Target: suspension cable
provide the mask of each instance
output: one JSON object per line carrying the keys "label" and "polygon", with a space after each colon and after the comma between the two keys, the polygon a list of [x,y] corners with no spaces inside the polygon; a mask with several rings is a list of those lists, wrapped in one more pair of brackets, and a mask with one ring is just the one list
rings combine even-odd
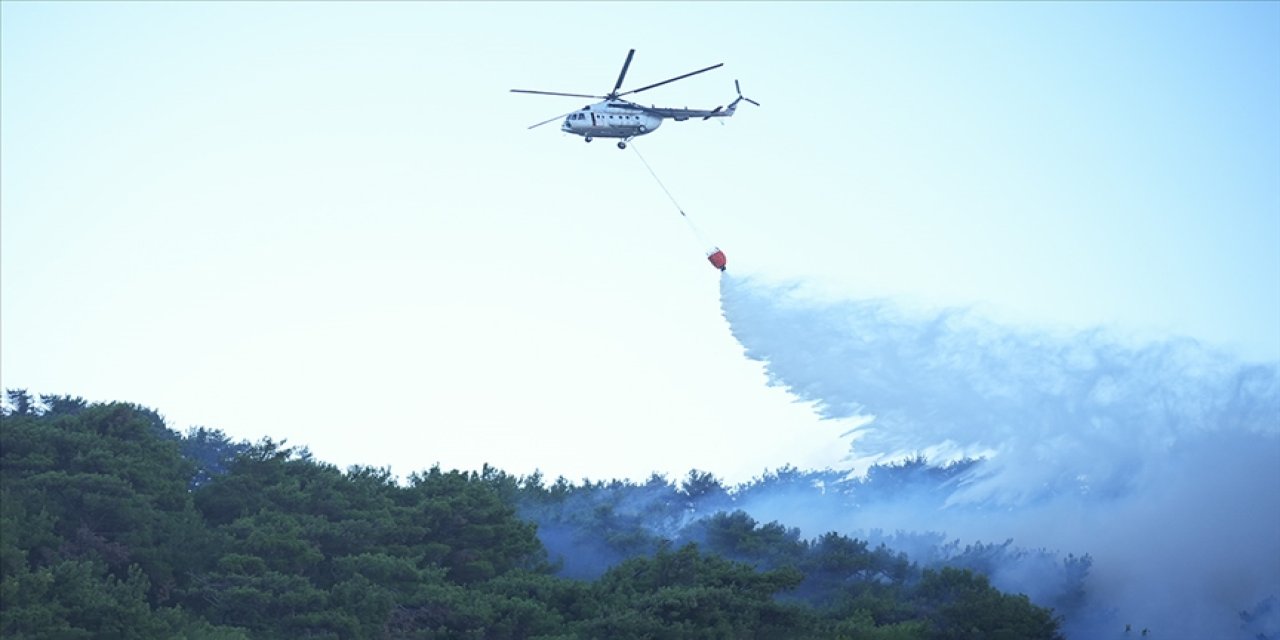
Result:
{"label": "suspension cable", "polygon": [[682,216],[687,217],[685,213],[674,197],[650,166],[643,156],[639,151],[637,146],[632,142],[630,146],[646,168],[665,193]]}
{"label": "suspension cable", "polygon": [[633,142],[630,145],[635,152],[637,156],[674,205],[697,240],[703,245],[714,248],[714,245],[694,222],[692,218],[685,213],[674,197],[648,163]]}

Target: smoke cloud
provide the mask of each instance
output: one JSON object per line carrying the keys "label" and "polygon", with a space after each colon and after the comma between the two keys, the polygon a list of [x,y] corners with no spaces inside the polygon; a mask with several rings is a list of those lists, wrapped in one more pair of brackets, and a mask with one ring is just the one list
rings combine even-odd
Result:
{"label": "smoke cloud", "polygon": [[1050,574],[1077,566],[1069,558],[1091,557],[1084,606],[1067,618],[1066,631],[1071,638],[1123,638],[1126,623],[1154,638],[1280,638],[1276,599],[1280,591],[1280,365],[1244,363],[1186,338],[1136,345],[1097,329],[1067,335],[1001,326],[967,310],[909,311],[886,300],[826,300],[804,293],[800,286],[777,286],[727,275],[722,278],[722,312],[748,357],[763,362],[771,382],[816,405],[823,416],[859,425],[850,432],[850,471],[922,455],[933,464],[979,457],[945,485],[943,496],[922,500],[910,496],[853,509],[790,510],[785,501],[760,502],[748,509],[756,518],[797,524],[809,536],[832,530],[875,539],[878,530],[899,532],[883,538],[913,555],[946,553],[935,538],[926,550],[907,548],[927,536],[909,532],[942,532],[954,541],[997,543],[982,550],[994,560],[985,569],[997,586],[1026,593],[1043,605]]}

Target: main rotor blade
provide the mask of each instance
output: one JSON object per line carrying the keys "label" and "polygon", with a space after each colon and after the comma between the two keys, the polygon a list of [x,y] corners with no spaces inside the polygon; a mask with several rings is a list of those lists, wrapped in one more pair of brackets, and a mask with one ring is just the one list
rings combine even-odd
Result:
{"label": "main rotor blade", "polygon": [[553,92],[529,90],[511,89],[511,92],[532,94],[562,96],[602,99],[606,96],[558,92]]}
{"label": "main rotor blade", "polygon": [[573,113],[575,113],[579,110],[573,110],[575,111],[568,112],[543,121],[533,125],[529,126],[528,129],[532,129],[563,118]]}
{"label": "main rotor blade", "polygon": [[622,84],[635,52],[635,49],[631,49],[628,54],[623,67],[616,83],[610,95],[612,96],[616,96],[618,91]]}
{"label": "main rotor blade", "polygon": [[711,70],[721,67],[724,63],[720,63],[715,65],[711,66],[650,85],[643,87],[619,94],[617,96],[623,96],[641,92],[650,89],[679,80]]}

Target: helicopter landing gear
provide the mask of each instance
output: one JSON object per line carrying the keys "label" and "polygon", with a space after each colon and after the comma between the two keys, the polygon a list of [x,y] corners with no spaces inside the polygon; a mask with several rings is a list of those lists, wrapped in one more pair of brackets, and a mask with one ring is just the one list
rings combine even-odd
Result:
{"label": "helicopter landing gear", "polygon": [[594,139],[590,136],[586,136],[585,138],[585,142],[589,143]]}
{"label": "helicopter landing gear", "polygon": [[627,145],[626,146],[626,142],[622,141],[618,141],[617,145],[619,149],[625,149]]}

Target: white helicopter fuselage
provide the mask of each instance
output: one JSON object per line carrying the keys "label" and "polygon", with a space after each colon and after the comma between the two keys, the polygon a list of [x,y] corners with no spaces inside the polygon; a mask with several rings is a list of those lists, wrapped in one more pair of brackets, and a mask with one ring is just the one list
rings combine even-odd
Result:
{"label": "white helicopter fuselage", "polygon": [[567,116],[561,126],[561,131],[589,138],[617,138],[628,139],[650,133],[661,125],[663,117],[646,111],[627,103],[606,101],[587,106]]}
{"label": "white helicopter fuselage", "polygon": [[[625,150],[628,141],[635,137],[645,135],[658,129],[664,119],[684,121],[694,118],[707,119],[732,117],[740,100],[760,106],[758,102],[742,96],[739,84],[735,79],[736,98],[726,106],[719,106],[712,109],[698,109],[643,106],[622,98],[627,95],[632,95],[721,67],[720,63],[629,91],[620,91],[635,50],[631,49],[628,54],[613,89],[604,95],[519,89],[510,89],[516,93],[603,99],[564,116],[561,131],[580,136],[590,143],[595,137],[620,139],[616,146]],[[551,123],[561,117],[557,116],[527,127],[532,129]]]}

